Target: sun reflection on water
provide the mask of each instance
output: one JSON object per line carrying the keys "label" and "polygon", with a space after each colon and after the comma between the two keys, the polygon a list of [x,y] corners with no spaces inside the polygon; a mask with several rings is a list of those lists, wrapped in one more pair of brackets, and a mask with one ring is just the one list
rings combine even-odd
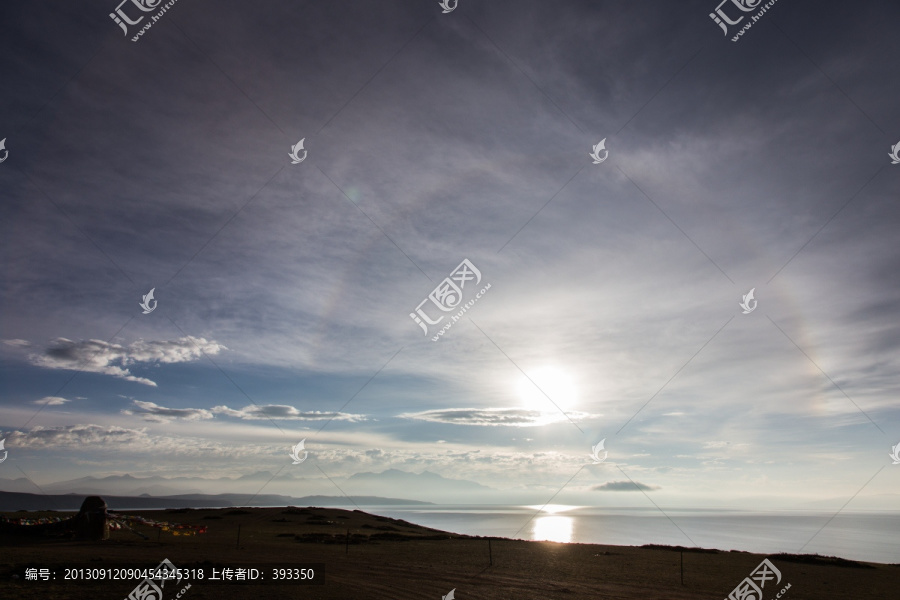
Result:
{"label": "sun reflection on water", "polygon": [[540,540],[567,543],[572,542],[572,537],[574,520],[572,517],[560,516],[540,516],[535,519],[534,523],[532,536],[534,540]]}

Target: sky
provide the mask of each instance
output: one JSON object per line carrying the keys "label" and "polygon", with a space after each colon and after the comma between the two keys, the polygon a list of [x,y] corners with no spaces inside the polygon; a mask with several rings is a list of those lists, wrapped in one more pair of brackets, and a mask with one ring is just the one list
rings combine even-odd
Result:
{"label": "sky", "polygon": [[[110,17],[117,5],[12,1],[0,6],[0,134],[8,154],[1,164],[0,429],[8,456],[0,465],[0,479],[26,478],[36,494],[55,481],[112,475],[235,478],[268,471],[275,483],[234,484],[234,492],[344,495],[368,491],[344,485],[352,474],[396,469],[476,482],[494,489],[493,501],[651,507],[812,507],[830,510],[897,509],[900,469],[889,456],[900,440],[900,244],[900,168],[888,155],[900,140],[900,57],[890,23],[900,20],[898,3],[779,0],[732,41],[757,12],[721,5],[734,24],[726,34],[711,18],[716,2],[461,1],[445,14],[438,2],[270,2],[185,0],[145,13],[129,1],[127,34]],[[303,439],[308,459],[293,465],[290,450]],[[428,490],[405,489],[397,496],[422,498]],[[419,327],[416,309],[438,324]]]}

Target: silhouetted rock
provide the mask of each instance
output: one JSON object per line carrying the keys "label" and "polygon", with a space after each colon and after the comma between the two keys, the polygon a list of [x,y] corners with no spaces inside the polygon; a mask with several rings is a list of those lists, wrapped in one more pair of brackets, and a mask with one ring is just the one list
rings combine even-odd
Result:
{"label": "silhouetted rock", "polygon": [[76,539],[89,540],[105,540],[109,538],[109,526],[107,520],[107,505],[103,498],[96,496],[89,496],[83,501],[79,513],[72,519],[72,523]]}

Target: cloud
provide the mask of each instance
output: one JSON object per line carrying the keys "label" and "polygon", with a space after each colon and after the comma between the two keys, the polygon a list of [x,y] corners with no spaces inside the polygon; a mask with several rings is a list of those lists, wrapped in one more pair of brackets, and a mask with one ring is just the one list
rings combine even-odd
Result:
{"label": "cloud", "polygon": [[186,336],[176,340],[158,341],[149,341],[139,340],[133,343],[128,347],[130,360],[141,362],[179,363],[192,361],[198,359],[204,354],[218,354],[220,350],[228,349],[226,347],[213,341],[208,341],[204,338],[196,338],[192,336]]}
{"label": "cloud", "polygon": [[248,420],[277,419],[302,420],[314,421],[331,420],[356,422],[368,420],[364,415],[338,412],[310,411],[301,411],[292,406],[271,404],[261,406],[251,405],[238,410],[232,409],[226,406],[216,406],[211,409],[212,413]]}
{"label": "cloud", "polygon": [[33,363],[44,368],[84,371],[103,374],[155,387],[156,383],[148,379],[132,375],[127,367],[137,363],[176,363],[189,362],[199,358],[204,354],[214,355],[227,348],[217,342],[191,336],[187,336],[175,340],[159,341],[149,341],[139,340],[127,346],[107,342],[100,340],[84,340],[77,342],[64,338],[58,338],[41,355],[34,354],[29,357]]}
{"label": "cloud", "polygon": [[112,451],[123,456],[134,454],[145,458],[152,449],[153,456],[184,456],[226,459],[245,458],[249,456],[270,456],[276,451],[276,447],[268,444],[251,444],[239,446],[229,443],[191,437],[151,436],[146,428],[129,428],[91,424],[79,424],[54,427],[35,427],[29,431],[13,431],[7,436],[6,449],[19,449],[65,451],[75,459],[84,460],[93,451]]}
{"label": "cloud", "polygon": [[66,403],[71,402],[71,400],[60,397],[54,396],[48,396],[41,399],[31,402],[34,404],[50,406],[58,406],[63,405]]}
{"label": "cloud", "polygon": [[723,448],[729,445],[731,442],[723,441],[708,441],[703,444],[703,449],[719,448]]}
{"label": "cloud", "polygon": [[205,409],[189,408],[180,409],[163,407],[151,402],[132,400],[133,402],[140,410],[135,411],[127,410],[121,411],[125,414],[142,416],[145,421],[156,422],[169,422],[176,419],[181,419],[191,421],[197,420],[212,419],[214,416],[211,411]]}
{"label": "cloud", "polygon": [[[400,418],[413,419],[437,423],[464,425],[491,426],[515,426],[522,427],[537,426],[567,421],[566,415],[559,412],[552,413],[520,408],[460,408],[456,409],[438,409],[397,415]],[[586,413],[568,411],[567,415],[573,420],[581,420],[594,416]]]}
{"label": "cloud", "polygon": [[115,426],[104,426],[93,424],[78,425],[55,427],[35,427],[28,432],[14,431],[8,437],[10,447],[38,449],[56,449],[60,447],[77,447],[81,448],[114,444],[119,445],[123,444],[146,443],[147,438],[146,429],[131,429]]}
{"label": "cloud", "polygon": [[591,490],[596,491],[621,491],[625,492],[642,491],[650,491],[662,489],[659,486],[637,482],[627,481],[612,481],[599,485],[591,487]]}
{"label": "cloud", "polygon": [[7,340],[3,340],[4,344],[15,347],[28,347],[32,344],[26,340],[18,339],[11,339]]}
{"label": "cloud", "polygon": [[214,419],[216,414],[247,420],[257,420],[276,419],[318,421],[332,420],[356,422],[366,420],[365,415],[336,412],[312,411],[303,412],[290,405],[276,405],[272,404],[259,406],[251,405],[238,410],[222,405],[216,406],[211,409],[193,408],[169,408],[150,402],[131,399],[137,410],[123,410],[122,414],[140,416],[144,421],[162,423],[177,420],[195,421]]}

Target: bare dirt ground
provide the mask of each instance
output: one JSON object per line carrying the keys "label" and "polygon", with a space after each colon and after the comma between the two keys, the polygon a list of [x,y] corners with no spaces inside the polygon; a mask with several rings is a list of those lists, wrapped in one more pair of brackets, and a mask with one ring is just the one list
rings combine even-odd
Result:
{"label": "bare dirt ground", "polygon": [[[155,567],[165,558],[181,569],[204,568],[208,578],[167,583],[162,600],[169,600],[190,584],[179,600],[284,599],[440,599],[454,588],[456,599],[519,600],[532,598],[570,600],[695,600],[723,599],[767,556],[738,552],[702,551],[655,547],[625,547],[477,538],[447,533],[357,511],[314,508],[271,508],[149,511],[129,512],[157,520],[208,526],[208,533],[192,536],[176,536],[147,527],[135,528],[151,538],[145,541],[130,531],[114,531],[105,542],[5,537],[0,544],[0,600],[123,600],[140,580],[81,582],[64,581],[66,567]],[[771,600],[788,584],[783,600],[851,600],[900,598],[900,565],[885,565],[806,557],[768,556],[783,574],[780,585],[767,584],[763,600]],[[212,568],[258,567],[269,580],[275,566],[299,568],[314,564],[316,585],[208,581]],[[26,581],[23,577],[25,567],[49,568],[55,575],[55,581]]]}

